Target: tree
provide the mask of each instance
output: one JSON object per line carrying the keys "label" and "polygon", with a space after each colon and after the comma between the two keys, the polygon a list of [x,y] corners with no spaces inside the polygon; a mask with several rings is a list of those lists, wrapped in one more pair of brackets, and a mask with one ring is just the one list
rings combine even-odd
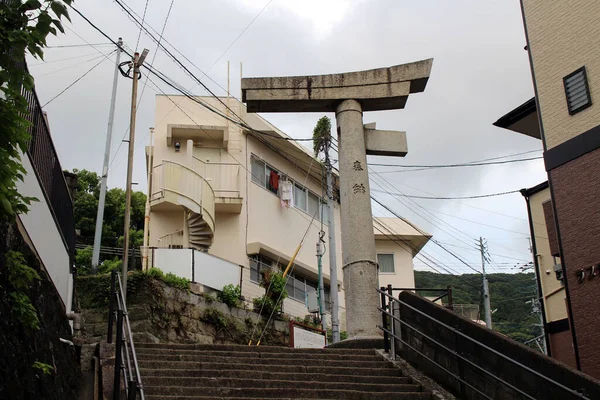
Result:
{"label": "tree", "polygon": [[[73,169],[73,173],[77,175],[78,183],[78,189],[75,194],[74,201],[75,226],[80,232],[77,242],[89,245],[93,245],[98,204],[99,200],[100,178],[97,173],[86,170]],[[124,234],[125,190],[118,188],[112,188],[106,192],[101,245],[108,247],[122,247]],[[145,216],[146,195],[142,191],[132,192],[130,228],[130,247],[139,248],[143,243],[143,235]],[[99,269],[99,271],[115,268],[117,260],[110,259],[101,254],[101,260],[111,264]],[[85,252],[85,249],[79,249],[77,253]],[[76,266],[85,268],[86,263]],[[81,260],[85,260],[83,253]],[[91,257],[89,263],[91,267]]]}
{"label": "tree", "polygon": [[323,116],[325,117],[320,118],[315,127],[313,131],[313,149],[316,158],[322,151],[323,153],[326,149],[327,144],[331,139],[331,121],[327,116]]}
{"label": "tree", "polygon": [[32,91],[34,86],[34,80],[25,67],[25,55],[28,51],[34,57],[43,59],[43,49],[46,45],[47,34],[57,34],[57,29],[64,32],[61,22],[62,17],[69,18],[65,4],[70,4],[71,0],[56,1],[52,0],[28,0],[23,2],[19,0],[5,0],[0,2],[0,150],[0,220],[13,220],[16,214],[26,212],[34,198],[23,196],[17,189],[17,181],[23,181],[26,172],[20,161],[20,155],[26,152],[29,136],[27,129],[30,124],[24,116],[29,115],[28,104],[23,94],[23,90]]}

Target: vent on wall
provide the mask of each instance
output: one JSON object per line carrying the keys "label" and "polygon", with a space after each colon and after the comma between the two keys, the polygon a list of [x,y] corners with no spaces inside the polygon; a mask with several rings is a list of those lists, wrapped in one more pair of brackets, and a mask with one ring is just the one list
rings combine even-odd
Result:
{"label": "vent on wall", "polygon": [[564,83],[565,91],[569,114],[573,115],[592,105],[585,67],[582,67],[570,74],[563,79]]}

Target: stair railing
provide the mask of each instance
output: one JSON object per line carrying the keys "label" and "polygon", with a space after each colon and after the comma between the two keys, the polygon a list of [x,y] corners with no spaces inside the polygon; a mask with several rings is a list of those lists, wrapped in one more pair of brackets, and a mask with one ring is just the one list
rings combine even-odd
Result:
{"label": "stair railing", "polygon": [[443,322],[394,296],[391,285],[376,290],[381,295],[381,305],[378,309],[382,316],[382,325],[377,326],[384,332],[385,350],[392,359],[396,360],[396,355],[401,346],[415,353],[446,373],[454,379],[486,399],[494,400],[495,396],[483,392],[482,388],[478,388],[461,373],[455,373],[429,354],[416,348],[409,342],[408,331],[412,331],[420,337],[433,344],[436,348],[447,352],[471,367],[481,372],[482,376],[488,375],[505,387],[519,394],[519,398],[537,400],[539,397],[526,392],[527,388],[517,386],[498,376],[493,372],[467,358],[458,350],[450,348],[405,320],[401,318],[401,309],[406,309],[417,314],[421,319],[431,322],[442,332],[455,335],[470,342],[474,348],[473,352],[477,354],[483,354],[487,353],[506,361],[523,374],[533,375],[557,389],[557,399],[562,394],[568,394],[573,398],[585,400],[592,400],[586,393],[571,388],[545,375],[485,344],[457,329]]}
{"label": "stair railing", "polygon": [[109,317],[107,343],[112,343],[113,337],[113,326],[116,317],[116,332],[115,355],[114,373],[113,394],[112,400],[121,400],[121,376],[122,376],[127,400],[145,400],[144,392],[138,363],[127,309],[123,293],[123,289],[119,272],[111,271],[111,288],[109,302]]}

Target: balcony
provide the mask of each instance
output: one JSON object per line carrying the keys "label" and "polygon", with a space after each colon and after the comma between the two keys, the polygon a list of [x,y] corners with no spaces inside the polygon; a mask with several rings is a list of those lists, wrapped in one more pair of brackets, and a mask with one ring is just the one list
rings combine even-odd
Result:
{"label": "balcony", "polygon": [[174,210],[183,208],[189,212],[187,216],[189,231],[183,236],[189,236],[188,242],[192,235],[203,233],[193,231],[199,225],[193,221],[201,220],[205,223],[201,228],[211,235],[211,241],[215,224],[214,220],[215,212],[215,194],[212,187],[200,174],[189,167],[175,162],[165,160],[161,164],[154,166],[152,176],[152,185],[150,197],[151,207],[155,210]]}
{"label": "balcony", "polygon": [[215,211],[225,213],[240,213],[243,201],[240,192],[239,175],[240,165],[236,163],[218,162],[205,162],[194,156],[192,159],[192,164],[193,170],[206,179],[214,190],[215,196]]}

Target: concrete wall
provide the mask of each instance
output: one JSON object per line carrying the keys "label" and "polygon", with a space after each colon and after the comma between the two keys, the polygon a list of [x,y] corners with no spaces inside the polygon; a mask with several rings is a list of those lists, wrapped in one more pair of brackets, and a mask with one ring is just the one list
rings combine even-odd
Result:
{"label": "concrete wall", "polygon": [[72,277],[69,256],[60,232],[36,175],[32,164],[27,154],[22,154],[21,161],[26,173],[23,182],[17,182],[17,190],[24,196],[37,198],[39,201],[31,203],[30,212],[18,216],[44,266],[62,301],[65,308],[72,303]]}
{"label": "concrete wall", "polygon": [[596,97],[600,75],[600,48],[596,45],[600,32],[598,17],[600,13],[600,3],[596,0],[558,1],[536,0],[522,0],[529,40],[529,49],[531,53],[538,95],[538,100],[543,120],[544,136],[548,150],[600,124],[600,113],[596,104],[572,116],[568,112],[563,82],[563,78],[583,66],[586,67],[592,100],[599,101]]}
{"label": "concrete wall", "polygon": [[[493,331],[479,325],[423,298],[410,292],[405,291],[400,294],[400,317],[402,321],[401,335],[403,340],[411,346],[402,345],[401,356],[422,371],[433,378],[440,384],[462,399],[483,399],[484,397],[468,386],[473,386],[490,398],[498,400],[528,398],[496,380],[493,376],[500,378],[536,399],[576,399],[580,396],[568,392],[549,382],[544,377],[551,379],[573,390],[579,391],[589,399],[600,398],[600,382],[561,363]],[[502,357],[508,357],[537,372],[543,376],[536,375]],[[486,349],[461,335],[459,332],[494,350],[495,352]],[[454,330],[447,329],[434,322],[430,317],[448,326]],[[462,384],[449,373],[462,378],[468,384]],[[448,372],[433,364],[427,357],[444,367]],[[473,364],[483,368],[492,374],[492,376],[476,368]],[[438,345],[423,335],[433,338],[440,343]],[[468,362],[460,359],[456,354],[463,356]],[[419,331],[411,330],[408,325]]]}

